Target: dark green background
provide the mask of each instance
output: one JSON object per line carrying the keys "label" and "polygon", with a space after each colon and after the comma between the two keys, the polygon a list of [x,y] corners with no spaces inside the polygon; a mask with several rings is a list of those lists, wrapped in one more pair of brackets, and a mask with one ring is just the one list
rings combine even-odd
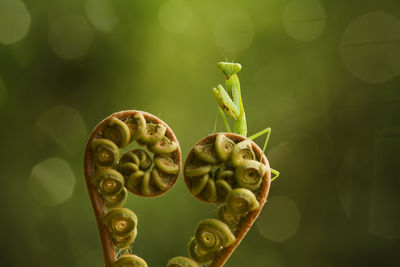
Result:
{"label": "dark green background", "polygon": [[[399,161],[400,139],[400,56],[399,35],[400,5],[398,0],[355,0],[319,1],[325,12],[315,9],[315,1],[300,1],[295,5],[286,0],[244,1],[172,1],[101,0],[111,4],[103,10],[108,17],[94,18],[90,10],[96,7],[96,1],[70,0],[23,0],[31,21],[26,36],[8,44],[0,43],[0,160],[0,266],[81,267],[102,265],[101,247],[83,176],[82,164],[84,143],[89,133],[98,122],[113,112],[128,109],[144,110],[159,116],[172,127],[179,140],[185,157],[193,144],[212,131],[216,112],[216,103],[211,88],[224,81],[215,63],[224,60],[223,50],[229,60],[240,62],[244,69],[239,73],[250,135],[269,126],[273,129],[267,153],[271,164],[282,176],[272,184],[268,203],[260,218],[227,263],[228,267],[338,266],[400,266],[400,179]],[[200,219],[215,216],[216,206],[201,203],[191,196],[181,179],[166,195],[153,199],[144,199],[130,195],[127,205],[139,215],[139,235],[132,249],[152,266],[165,266],[170,257],[186,254],[186,245]],[[32,172],[37,164],[54,157],[69,164],[75,178],[72,195],[59,203],[46,203],[55,189],[63,191],[63,178],[54,173],[55,187],[38,184]],[[0,24],[0,35],[14,30],[15,24]],[[58,26],[65,17],[71,22],[65,31]],[[82,50],[82,55],[69,57],[72,49]]]}

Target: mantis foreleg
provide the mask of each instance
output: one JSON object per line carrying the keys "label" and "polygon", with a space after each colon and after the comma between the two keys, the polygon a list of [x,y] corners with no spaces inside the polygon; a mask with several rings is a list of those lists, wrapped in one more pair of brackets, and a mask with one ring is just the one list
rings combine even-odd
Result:
{"label": "mantis foreleg", "polygon": [[219,104],[220,108],[228,115],[236,120],[236,119],[240,114],[240,110],[232,100],[229,95],[223,87],[222,85],[218,85],[217,87],[213,89],[215,95]]}
{"label": "mantis foreleg", "polygon": [[225,115],[223,110],[219,107],[218,109],[222,118],[227,132],[232,132],[228,121]]}

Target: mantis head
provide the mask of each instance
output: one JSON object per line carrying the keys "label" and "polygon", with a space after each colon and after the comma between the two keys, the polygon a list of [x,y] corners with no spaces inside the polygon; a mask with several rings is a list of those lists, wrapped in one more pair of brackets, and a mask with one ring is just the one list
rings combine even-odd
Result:
{"label": "mantis head", "polygon": [[217,64],[219,68],[224,74],[227,78],[228,78],[237,73],[241,70],[242,66],[238,63],[220,62]]}

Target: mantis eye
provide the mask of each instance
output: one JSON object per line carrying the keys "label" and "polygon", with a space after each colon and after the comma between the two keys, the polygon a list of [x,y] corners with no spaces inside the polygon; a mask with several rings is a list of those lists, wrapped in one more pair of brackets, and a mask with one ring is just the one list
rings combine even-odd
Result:
{"label": "mantis eye", "polygon": [[242,68],[241,64],[237,63],[232,63],[233,67],[233,69],[234,73],[238,73],[241,69]]}

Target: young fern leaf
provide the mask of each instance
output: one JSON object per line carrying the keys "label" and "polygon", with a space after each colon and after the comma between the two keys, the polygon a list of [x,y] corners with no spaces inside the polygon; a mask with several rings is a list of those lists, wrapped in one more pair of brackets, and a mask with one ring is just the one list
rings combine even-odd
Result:
{"label": "young fern leaf", "polygon": [[215,219],[203,219],[198,225],[194,234],[197,244],[202,250],[207,251],[218,251],[225,247],[229,246],[235,241],[235,237],[227,225],[223,222],[219,220]]}
{"label": "young fern leaf", "polygon": [[132,267],[148,267],[147,263],[141,258],[135,255],[122,255],[117,261],[113,262],[111,266],[109,267],[128,267],[126,266]]}
{"label": "young fern leaf", "polygon": [[103,196],[103,201],[106,208],[110,209],[124,206],[126,202],[128,194],[126,188],[122,188],[124,189],[119,193],[115,195],[109,196]]}
{"label": "young fern leaf", "polygon": [[[87,187],[94,211],[102,244],[104,259],[106,267],[147,267],[145,260],[135,255],[130,254],[119,256],[115,253],[115,249],[122,251],[130,251],[130,247],[135,240],[138,230],[138,219],[134,212],[124,206],[127,198],[127,190],[140,196],[152,197],[165,193],[176,183],[181,167],[181,153],[178,141],[170,128],[158,118],[146,112],[133,110],[115,113],[98,124],[92,132],[86,146],[84,158],[84,173]],[[143,149],[135,149],[127,152],[121,156],[120,149],[133,141],[151,148],[148,153]]]}
{"label": "young fern leaf", "polygon": [[261,163],[257,161],[253,160],[246,160],[246,161],[242,163],[239,167],[236,168],[235,175],[237,183],[242,187],[245,188],[252,190],[257,190],[259,187],[265,174],[266,169],[264,165]]}
{"label": "young fern leaf", "polygon": [[220,134],[216,136],[215,149],[218,156],[222,161],[227,161],[230,157],[232,153],[234,146],[235,148],[235,143],[224,135],[225,134]]}
{"label": "young fern leaf", "polygon": [[[208,203],[223,203],[219,208],[215,219],[205,219],[200,222],[194,234],[194,238],[189,242],[188,253],[189,257],[198,262],[206,264],[210,267],[219,267],[223,266],[255,221],[266,201],[271,181],[271,172],[268,161],[260,148],[252,141],[241,135],[232,133],[217,133],[206,137],[197,143],[189,153],[184,166],[184,178],[189,191],[197,198]],[[213,163],[198,151],[203,152],[205,147],[208,155],[214,155],[213,149],[219,160]],[[223,152],[219,155],[218,150]]]}
{"label": "young fern leaf", "polygon": [[131,133],[129,128],[127,124],[116,118],[111,118],[109,123],[109,127],[106,128],[103,135],[105,138],[110,140],[114,142],[117,146],[121,148],[126,146],[129,144],[131,137]]}
{"label": "young fern leaf", "polygon": [[186,257],[178,256],[179,257],[175,257],[171,259],[170,259],[167,265],[167,267],[199,267],[198,263],[195,261],[191,259]]}
{"label": "young fern leaf", "polygon": [[259,204],[253,192],[247,189],[243,188],[238,188],[229,192],[226,199],[226,212],[227,212],[233,215],[241,216],[245,215],[250,212],[258,209],[259,208]]}
{"label": "young fern leaf", "polygon": [[221,250],[210,251],[204,250],[199,247],[197,242],[195,238],[193,237],[190,241],[188,247],[188,253],[189,257],[199,263],[208,263],[212,261],[218,254]]}

